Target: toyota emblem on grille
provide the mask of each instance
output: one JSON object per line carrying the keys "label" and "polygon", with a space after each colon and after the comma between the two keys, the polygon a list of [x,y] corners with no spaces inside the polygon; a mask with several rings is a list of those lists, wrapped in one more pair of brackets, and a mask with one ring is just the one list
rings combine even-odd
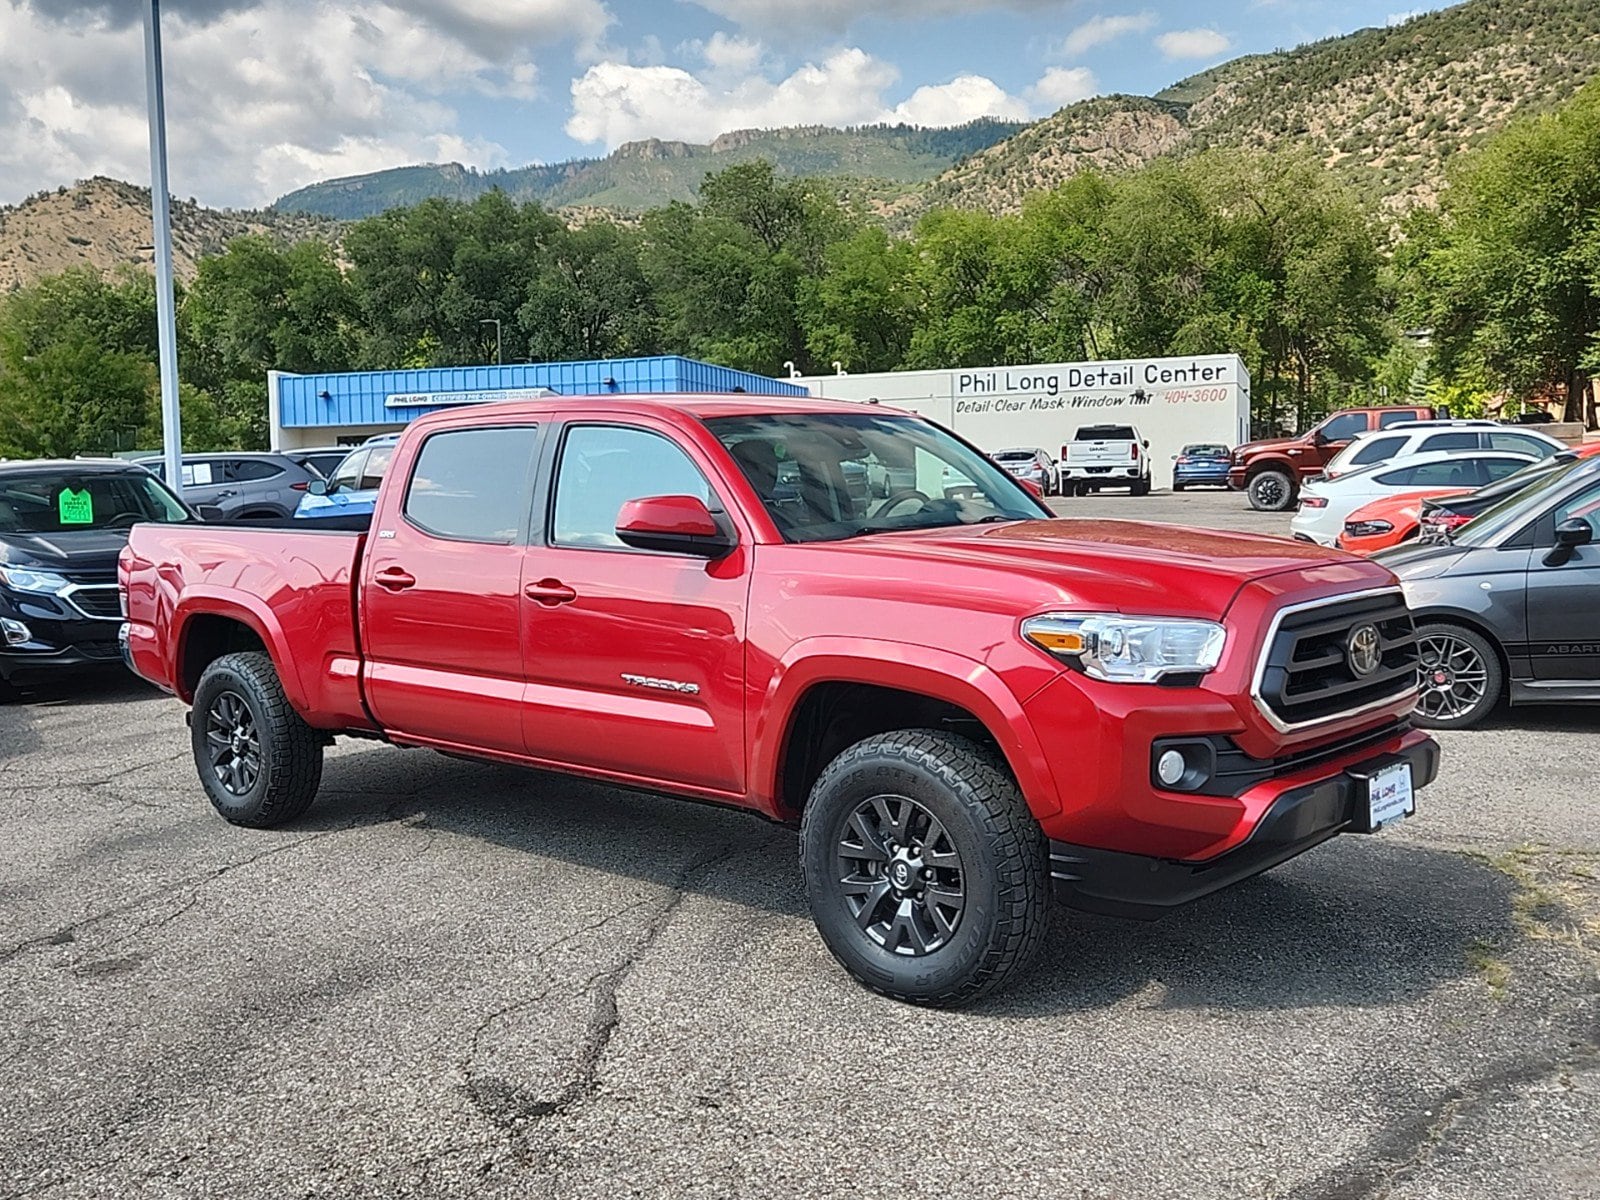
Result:
{"label": "toyota emblem on grille", "polygon": [[1346,649],[1346,655],[1351,671],[1359,678],[1368,677],[1378,670],[1382,663],[1381,636],[1376,626],[1367,624],[1358,627],[1350,634]]}

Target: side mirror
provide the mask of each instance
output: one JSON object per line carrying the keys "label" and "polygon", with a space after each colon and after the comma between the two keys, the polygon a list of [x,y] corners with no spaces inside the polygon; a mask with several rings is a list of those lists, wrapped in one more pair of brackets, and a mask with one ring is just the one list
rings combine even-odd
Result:
{"label": "side mirror", "polygon": [[1329,439],[1322,429],[1318,428],[1311,432],[1310,437],[1313,444],[1320,446],[1328,443]]}
{"label": "side mirror", "polygon": [[1142,447],[1148,451],[1150,444],[1147,439],[1141,442]]}
{"label": "side mirror", "polygon": [[1593,540],[1593,529],[1587,521],[1581,518],[1570,518],[1557,526],[1555,530],[1555,545],[1543,560],[1545,566],[1560,566],[1571,560],[1578,548],[1590,544]]}
{"label": "side mirror", "polygon": [[224,510],[218,505],[196,505],[195,510],[202,522],[219,522],[225,520]]}
{"label": "side mirror", "polygon": [[681,495],[669,495],[635,499],[624,504],[617,518],[615,533],[624,545],[637,549],[665,553],[685,554],[712,560],[723,557],[736,547],[737,540],[726,532],[702,501],[696,497]]}
{"label": "side mirror", "polygon": [[329,492],[329,485],[327,481],[322,479],[315,479],[308,482],[306,489],[307,493],[314,496],[326,496]]}

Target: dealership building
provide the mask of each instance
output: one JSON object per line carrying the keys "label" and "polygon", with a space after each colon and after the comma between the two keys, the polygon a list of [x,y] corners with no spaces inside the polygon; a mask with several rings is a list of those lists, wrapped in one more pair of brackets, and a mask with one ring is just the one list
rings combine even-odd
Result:
{"label": "dealership building", "polygon": [[805,396],[806,386],[674,356],[615,360],[301,375],[273,371],[268,376],[269,437],[272,450],[358,444],[370,436],[397,431],[421,415],[466,405],[566,395],[614,395],[684,393],[738,393]]}
{"label": "dealership building", "polygon": [[1186,444],[1218,443],[1233,447],[1250,438],[1250,377],[1242,360],[1235,354],[1093,362],[800,377],[794,380],[818,396],[890,405],[929,416],[989,451],[1038,446],[1057,458],[1082,425],[1133,424],[1150,444],[1154,486],[1171,486],[1173,459]]}

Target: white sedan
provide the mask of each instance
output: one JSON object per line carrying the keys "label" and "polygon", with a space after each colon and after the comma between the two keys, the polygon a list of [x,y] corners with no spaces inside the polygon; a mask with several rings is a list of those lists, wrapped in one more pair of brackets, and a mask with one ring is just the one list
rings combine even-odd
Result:
{"label": "white sedan", "polygon": [[1331,479],[1320,479],[1301,486],[1299,509],[1290,526],[1294,538],[1333,548],[1349,514],[1373,500],[1405,491],[1452,487],[1475,488],[1501,480],[1537,460],[1534,454],[1481,450],[1430,452],[1388,462]]}

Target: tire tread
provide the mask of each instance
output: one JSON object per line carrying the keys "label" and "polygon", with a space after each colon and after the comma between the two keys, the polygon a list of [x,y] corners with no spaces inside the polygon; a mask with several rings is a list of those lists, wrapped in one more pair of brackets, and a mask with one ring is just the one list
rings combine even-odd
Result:
{"label": "tire tread", "polygon": [[[316,732],[301,718],[289,701],[270,656],[257,650],[226,654],[209,664],[196,690],[197,703],[209,679],[223,672],[232,673],[257,693],[254,699],[262,707],[257,720],[273,729],[274,752],[264,756],[268,779],[264,798],[253,814],[231,813],[216,804],[219,814],[233,824],[250,828],[273,828],[297,819],[309,809],[319,790],[323,767],[322,745]],[[197,762],[209,795],[212,784],[196,748]],[[204,716],[196,704],[197,727],[203,729]]]}
{"label": "tire tread", "polygon": [[[843,965],[860,981],[893,999],[932,1006],[961,1006],[989,994],[1029,964],[1047,936],[1049,911],[1048,860],[1045,838],[1000,754],[962,735],[934,729],[911,729],[875,735],[851,746],[825,768],[811,791],[813,799],[862,760],[888,758],[935,775],[951,792],[965,797],[980,827],[1000,881],[1001,934],[962,984],[937,993],[908,993],[886,988]],[[802,818],[802,847],[808,842],[807,832],[820,806],[808,803]]]}

